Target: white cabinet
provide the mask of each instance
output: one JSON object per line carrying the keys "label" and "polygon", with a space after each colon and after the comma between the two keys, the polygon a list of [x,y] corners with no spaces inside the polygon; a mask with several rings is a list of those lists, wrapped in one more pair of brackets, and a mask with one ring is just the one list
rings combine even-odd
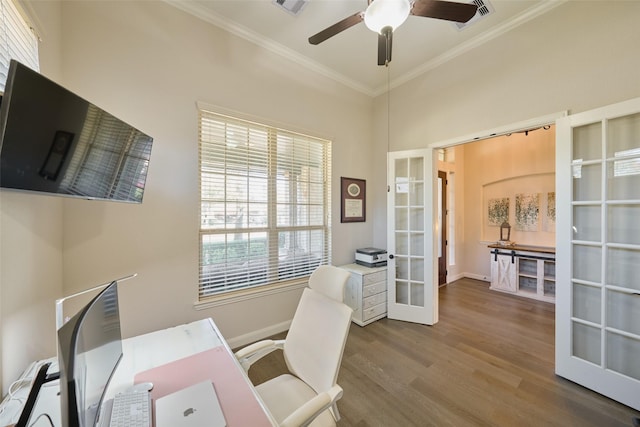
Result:
{"label": "white cabinet", "polygon": [[387,311],[387,286],[386,267],[375,267],[371,268],[359,265],[355,263],[341,266],[340,267],[352,273],[347,284],[345,295],[345,303],[353,309],[352,321],[360,326],[364,326],[372,322],[381,318],[386,317]]}
{"label": "white cabinet", "polygon": [[496,257],[492,253],[491,272],[491,284],[490,288],[492,289],[510,292],[516,292],[516,274],[515,257],[513,259],[509,256],[500,255]]}
{"label": "white cabinet", "polygon": [[520,246],[504,247],[490,244],[491,252],[491,284],[490,289],[517,294],[523,296],[550,302],[555,302],[555,251],[551,248],[541,248]]}

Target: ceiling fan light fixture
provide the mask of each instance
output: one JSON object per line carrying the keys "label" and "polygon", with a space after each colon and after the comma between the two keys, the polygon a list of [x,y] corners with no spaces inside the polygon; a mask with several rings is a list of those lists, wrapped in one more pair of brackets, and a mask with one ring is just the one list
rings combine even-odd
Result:
{"label": "ceiling fan light fixture", "polygon": [[402,24],[408,18],[411,8],[410,0],[374,0],[367,8],[364,15],[364,21],[367,27],[373,32],[380,33],[383,28],[389,26],[394,30]]}

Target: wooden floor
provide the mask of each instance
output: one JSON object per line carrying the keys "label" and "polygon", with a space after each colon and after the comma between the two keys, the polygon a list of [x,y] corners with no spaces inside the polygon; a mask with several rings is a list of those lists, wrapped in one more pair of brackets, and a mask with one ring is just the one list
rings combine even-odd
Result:
{"label": "wooden floor", "polygon": [[[338,381],[344,390],[344,397],[337,403],[342,417],[338,427],[393,426],[598,426],[633,426],[632,417],[639,417],[640,413],[554,375],[554,305],[488,290],[488,283],[469,279],[462,279],[440,289],[440,321],[434,327],[383,319],[364,327],[352,324]],[[286,370],[281,353],[276,352],[251,367],[250,376],[256,384]]]}

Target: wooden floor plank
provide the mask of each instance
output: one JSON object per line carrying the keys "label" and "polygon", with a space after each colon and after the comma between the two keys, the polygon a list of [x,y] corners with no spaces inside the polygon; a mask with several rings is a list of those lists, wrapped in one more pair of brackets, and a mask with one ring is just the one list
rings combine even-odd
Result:
{"label": "wooden floor plank", "polygon": [[[384,319],[363,327],[352,324],[338,381],[345,391],[338,405],[342,417],[338,427],[467,426],[521,426],[632,427],[632,417],[640,417],[639,412],[554,375],[555,305],[489,290],[486,282],[464,278],[440,289],[440,320],[434,327]],[[250,371],[251,380],[256,384],[287,371],[281,353],[275,352],[255,364]],[[284,338],[284,333],[273,338]]]}

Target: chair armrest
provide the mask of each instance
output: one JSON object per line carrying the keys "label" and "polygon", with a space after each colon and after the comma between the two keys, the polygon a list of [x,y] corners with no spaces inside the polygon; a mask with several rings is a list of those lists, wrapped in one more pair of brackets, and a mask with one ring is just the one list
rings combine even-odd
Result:
{"label": "chair armrest", "polygon": [[252,344],[239,350],[235,354],[236,358],[247,373],[252,364],[268,354],[278,349],[284,349],[284,340],[264,340]]}
{"label": "chair armrest", "polygon": [[312,423],[315,418],[323,412],[331,407],[338,400],[342,397],[343,391],[341,387],[335,384],[332,388],[325,392],[319,394],[312,399],[308,401],[287,417],[280,425],[280,427],[305,427]]}

